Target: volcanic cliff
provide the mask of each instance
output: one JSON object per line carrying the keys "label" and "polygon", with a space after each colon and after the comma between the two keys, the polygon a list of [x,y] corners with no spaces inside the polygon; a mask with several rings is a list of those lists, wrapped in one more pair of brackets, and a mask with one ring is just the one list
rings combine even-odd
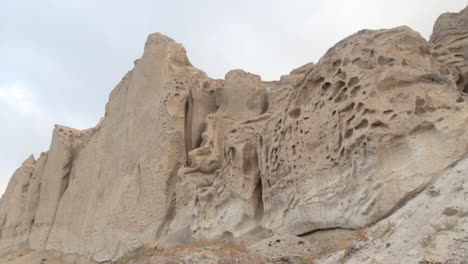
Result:
{"label": "volcanic cliff", "polygon": [[[264,82],[256,75],[238,69],[227,73],[224,80],[212,79],[191,64],[183,47],[172,39],[157,33],[149,36],[142,56],[111,93],[104,117],[96,127],[80,130],[57,125],[54,129],[50,149],[37,159],[31,156],[16,170],[0,203],[0,258],[25,249],[50,250],[87,257],[100,262],[115,260],[131,250],[150,244],[163,248],[202,241],[249,241],[251,253],[263,255],[263,261],[281,261],[273,256],[281,251],[266,253],[279,236],[304,243],[313,251],[337,232],[341,237],[367,231],[366,238],[328,256],[323,263],[417,263],[411,261],[430,261],[428,257],[448,263],[465,263],[468,258],[467,180],[468,174],[468,8],[456,14],[443,14],[436,22],[430,42],[408,27],[379,30],[362,30],[336,44],[315,64],[309,63],[272,82]],[[446,228],[440,223],[455,224]]]}

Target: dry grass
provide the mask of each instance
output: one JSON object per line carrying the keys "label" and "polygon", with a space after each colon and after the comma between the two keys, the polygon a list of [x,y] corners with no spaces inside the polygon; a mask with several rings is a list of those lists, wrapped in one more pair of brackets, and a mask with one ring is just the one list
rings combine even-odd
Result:
{"label": "dry grass", "polygon": [[443,224],[441,223],[433,225],[431,225],[434,229],[436,233],[442,232],[445,231],[453,231],[454,229],[458,224],[458,222],[456,221],[448,221],[448,220],[443,223]]}
{"label": "dry grass", "polygon": [[429,246],[433,246],[434,240],[434,238],[432,234],[428,234],[420,241],[420,245],[424,248],[428,247]]}
{"label": "dry grass", "polygon": [[[207,241],[203,242],[198,242],[176,246],[171,248],[157,250],[154,245],[146,245],[127,253],[118,260],[113,263],[116,264],[151,263],[159,263],[154,261],[170,260],[168,263],[180,264],[178,263],[201,263],[205,262],[225,264],[261,264],[265,262],[258,257],[249,252],[244,244],[228,243],[217,241]],[[364,227],[356,230],[355,236],[348,238],[344,238],[337,241],[332,244],[325,245],[319,253],[303,256],[296,260],[298,264],[314,264],[317,260],[337,251],[345,250],[346,257],[355,252],[353,241],[363,241],[368,239],[366,235],[368,228]]]}
{"label": "dry grass", "polygon": [[154,248],[149,245],[144,246],[131,251],[127,253],[118,260],[113,263],[118,264],[125,264],[131,262],[129,261],[134,261],[139,260],[145,257],[147,257],[154,256],[156,252]]}
{"label": "dry grass", "polygon": [[440,195],[440,190],[430,189],[425,193],[428,195],[432,197],[436,197]]}
{"label": "dry grass", "polygon": [[[199,242],[181,245],[166,249],[156,250],[154,246],[150,245],[147,245],[134,250],[126,254],[114,263],[116,264],[145,263],[144,261],[148,261],[148,263],[153,263],[153,261],[163,259],[175,264],[182,263],[201,263],[215,260],[216,263],[225,264],[260,264],[264,262],[249,253],[243,244],[226,243],[215,241],[207,241],[205,242]],[[192,260],[196,258],[196,262]],[[187,259],[193,259],[191,260],[187,261]]]}
{"label": "dry grass", "polygon": [[460,206],[458,217],[463,218],[468,216],[468,211],[466,211],[462,208]]}
{"label": "dry grass", "polygon": [[452,191],[455,192],[459,192],[464,190],[463,182],[461,183],[455,183],[451,188]]}

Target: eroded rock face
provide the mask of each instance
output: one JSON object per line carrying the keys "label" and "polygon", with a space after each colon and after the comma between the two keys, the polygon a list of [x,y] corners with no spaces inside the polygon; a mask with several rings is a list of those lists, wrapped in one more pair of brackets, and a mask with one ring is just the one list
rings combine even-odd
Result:
{"label": "eroded rock face", "polygon": [[457,86],[459,90],[468,93],[468,68],[467,64],[468,58],[468,8],[466,8],[459,13],[446,13],[441,15],[437,20],[434,26],[430,40],[434,45],[431,50],[432,54],[436,60],[449,66],[454,75],[457,75]]}
{"label": "eroded rock face", "polygon": [[275,82],[263,82],[259,76],[239,70],[230,71],[224,80],[214,80],[191,65],[181,45],[158,33],[149,37],[142,57],[114,90],[106,107],[106,115],[95,128],[81,131],[59,126],[54,131],[50,150],[37,160],[31,157],[16,171],[0,204],[0,256],[21,247],[52,250],[88,256],[98,261],[111,260],[136,247],[157,241],[163,246],[192,241],[218,239],[255,241],[276,233],[299,235],[322,229],[338,228],[355,229],[378,221],[388,216],[431,184],[449,167],[466,155],[468,148],[468,120],[467,97],[464,91],[464,64],[444,59],[448,57],[459,58],[459,45],[464,45],[464,24],[467,14],[463,11],[455,15],[444,15],[438,20],[430,43],[408,27],[361,31],[336,44],[317,64],[308,63]]}
{"label": "eroded rock face", "polygon": [[262,179],[265,214],[263,223],[266,227],[289,233],[299,234],[318,229],[338,227],[355,228],[374,222],[386,216],[430,183],[445,168],[462,157],[467,150],[467,110],[464,102],[457,103],[461,97],[456,91],[453,76],[443,71],[444,66],[433,59],[429,52],[430,46],[421,36],[407,27],[388,30],[359,32],[334,46],[296,87],[285,110],[281,112],[265,127],[262,134],[273,130],[272,138],[263,138],[262,158]]}

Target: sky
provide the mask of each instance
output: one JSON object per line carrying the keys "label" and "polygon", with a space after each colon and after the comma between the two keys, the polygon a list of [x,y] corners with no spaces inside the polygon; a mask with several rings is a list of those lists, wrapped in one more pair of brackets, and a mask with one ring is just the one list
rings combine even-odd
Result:
{"label": "sky", "polygon": [[191,1],[127,0],[0,0],[0,194],[3,193],[12,174],[31,153],[38,157],[40,152],[48,150],[54,124],[60,124],[80,129],[93,127],[104,114],[104,108],[110,92],[133,65],[133,61],[141,56],[147,35],[154,32],[160,32],[174,39],[185,47],[192,64],[214,78],[222,78],[230,70],[240,68],[259,75],[265,80],[278,80],[281,76],[308,62],[317,62],[324,53],[338,41],[362,29],[377,29],[408,25],[427,39],[431,34],[433,23],[440,14],[446,12],[458,12],[468,4],[467,0],[303,0],[240,0],[232,1],[210,0]]}

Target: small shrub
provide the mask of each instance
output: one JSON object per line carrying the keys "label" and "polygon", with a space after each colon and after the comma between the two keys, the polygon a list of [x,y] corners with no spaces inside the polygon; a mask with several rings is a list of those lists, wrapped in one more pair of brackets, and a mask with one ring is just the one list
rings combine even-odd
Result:
{"label": "small shrub", "polygon": [[430,189],[426,192],[427,194],[428,195],[432,197],[436,197],[440,195],[440,190]]}
{"label": "small shrub", "polygon": [[386,224],[379,227],[376,233],[377,233],[376,235],[380,238],[382,238],[389,235],[393,234],[395,232],[395,228],[396,224],[394,222],[390,221],[389,220]]}
{"label": "small shrub", "polygon": [[434,229],[436,233],[442,232],[445,231],[451,231],[457,226],[458,222],[456,221],[448,222],[450,221],[444,221],[446,222],[442,224],[442,223],[434,225],[431,225]]}
{"label": "small shrub", "polygon": [[456,208],[452,207],[447,207],[447,209],[446,207],[442,213],[443,215],[450,216],[457,215],[459,212]]}
{"label": "small shrub", "polygon": [[434,238],[432,234],[428,234],[420,241],[420,245],[424,248],[429,247],[427,246],[432,246],[434,241]]}
{"label": "small shrub", "polygon": [[461,209],[460,207],[458,217],[463,218],[468,216],[468,211],[464,211],[462,207]]}
{"label": "small shrub", "polygon": [[153,248],[151,248],[147,246],[143,246],[127,253],[114,263],[120,264],[118,263],[126,263],[130,261],[138,260],[144,257],[153,255],[152,254]]}
{"label": "small shrub", "polygon": [[420,264],[442,264],[442,262],[440,262],[432,260],[427,260],[425,259],[417,263]]}
{"label": "small shrub", "polygon": [[316,260],[320,259],[321,256],[318,254],[314,254],[312,255],[308,255],[301,258],[297,263],[298,264],[314,264]]}
{"label": "small shrub", "polygon": [[464,188],[463,183],[455,183],[451,188],[452,191],[455,192],[459,192],[464,190]]}

